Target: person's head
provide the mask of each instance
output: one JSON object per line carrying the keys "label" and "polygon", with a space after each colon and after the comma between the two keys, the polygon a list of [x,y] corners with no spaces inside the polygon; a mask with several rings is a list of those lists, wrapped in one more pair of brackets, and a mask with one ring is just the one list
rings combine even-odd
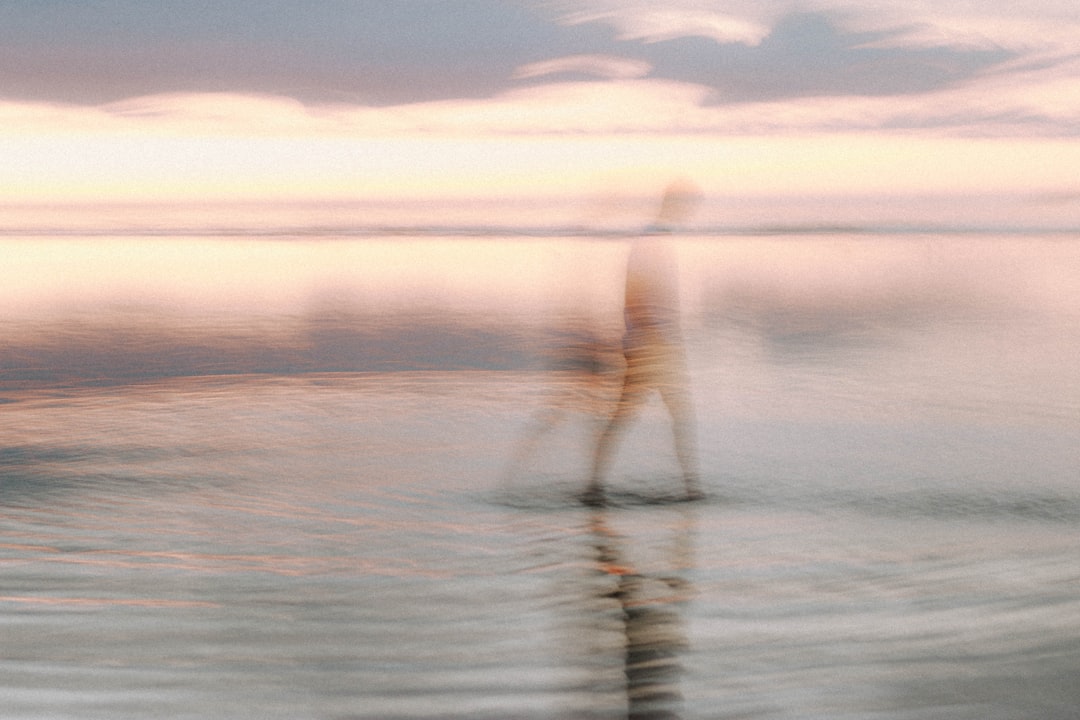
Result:
{"label": "person's head", "polygon": [[701,190],[695,183],[686,179],[681,179],[673,182],[667,187],[661,201],[656,223],[662,226],[670,226],[678,224],[687,220],[694,214],[703,197]]}

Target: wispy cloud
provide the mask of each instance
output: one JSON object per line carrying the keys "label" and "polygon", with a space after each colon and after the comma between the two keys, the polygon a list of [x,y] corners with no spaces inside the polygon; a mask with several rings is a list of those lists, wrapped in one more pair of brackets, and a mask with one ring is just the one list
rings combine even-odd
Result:
{"label": "wispy cloud", "polygon": [[573,25],[600,22],[613,26],[617,30],[619,40],[654,42],[686,37],[703,37],[722,43],[756,44],[769,34],[769,13],[756,12],[739,14],[728,14],[701,2],[665,3],[631,2],[608,2],[562,3],[557,5],[561,10],[561,21]]}
{"label": "wispy cloud", "polygon": [[527,79],[541,77],[579,75],[610,79],[624,79],[641,77],[647,75],[653,67],[649,63],[638,60],[602,55],[576,55],[527,64],[517,69],[513,75],[513,79]]}
{"label": "wispy cloud", "polygon": [[1023,3],[994,0],[978,3],[944,3],[933,0],[913,0],[901,4],[885,0],[669,0],[661,7],[649,0],[557,0],[548,3],[566,23],[601,22],[613,27],[623,39],[651,42],[694,36],[710,38],[722,44],[736,42],[752,45],[766,38],[780,19],[793,14],[825,15],[844,32],[875,34],[874,44],[883,47],[1002,47],[1014,50],[1074,46],[1080,19],[1071,0],[1033,0]]}

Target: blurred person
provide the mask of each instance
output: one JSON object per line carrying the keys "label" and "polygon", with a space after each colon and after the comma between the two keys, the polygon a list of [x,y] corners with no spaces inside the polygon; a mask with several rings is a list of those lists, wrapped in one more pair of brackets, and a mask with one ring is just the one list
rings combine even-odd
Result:
{"label": "blurred person", "polygon": [[617,441],[629,422],[646,401],[650,390],[657,390],[671,418],[675,451],[682,475],[686,500],[696,500],[702,498],[696,456],[695,427],[680,322],[677,260],[669,238],[673,229],[692,214],[701,199],[701,193],[693,183],[678,181],[669,186],[663,195],[656,219],[643,236],[634,240],[627,261],[624,303],[625,331],[622,344],[625,367],[620,395],[613,412],[600,433],[595,449],[589,484],[581,498],[586,505],[602,505],[605,500],[603,482],[611,462]]}

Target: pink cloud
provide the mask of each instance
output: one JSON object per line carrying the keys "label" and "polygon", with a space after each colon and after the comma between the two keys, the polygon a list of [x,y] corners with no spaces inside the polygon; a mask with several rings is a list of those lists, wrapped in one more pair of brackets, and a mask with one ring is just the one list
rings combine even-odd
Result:
{"label": "pink cloud", "polygon": [[524,79],[563,74],[580,74],[609,79],[626,79],[642,77],[648,74],[652,67],[649,63],[643,61],[604,55],[576,55],[550,60],[531,63],[518,68],[513,77],[517,79]]}

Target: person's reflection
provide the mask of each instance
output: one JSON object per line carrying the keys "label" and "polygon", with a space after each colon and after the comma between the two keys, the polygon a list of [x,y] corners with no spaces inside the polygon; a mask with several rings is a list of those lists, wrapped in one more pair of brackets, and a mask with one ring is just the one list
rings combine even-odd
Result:
{"label": "person's reflection", "polygon": [[627,262],[624,304],[625,333],[623,340],[625,363],[621,394],[614,410],[600,434],[595,449],[590,481],[581,501],[597,507],[605,502],[603,483],[617,442],[626,425],[646,401],[650,390],[657,390],[671,417],[676,455],[682,474],[687,499],[698,499],[702,496],[696,459],[695,430],[680,323],[677,263],[669,236],[673,227],[685,219],[693,212],[701,197],[696,187],[686,182],[677,182],[668,187],[662,199],[656,221],[646,234],[633,242]]}
{"label": "person's reflection", "polygon": [[691,585],[684,575],[691,565],[693,517],[686,511],[677,526],[669,574],[641,573],[629,562],[620,546],[621,538],[611,530],[602,511],[597,510],[590,519],[590,529],[594,539],[598,571],[615,579],[615,588],[610,595],[618,601],[623,621],[622,630],[625,636],[624,667],[628,719],[634,720],[657,720],[678,718],[682,697],[679,684],[682,667],[679,654],[687,645],[680,608],[691,597]]}

